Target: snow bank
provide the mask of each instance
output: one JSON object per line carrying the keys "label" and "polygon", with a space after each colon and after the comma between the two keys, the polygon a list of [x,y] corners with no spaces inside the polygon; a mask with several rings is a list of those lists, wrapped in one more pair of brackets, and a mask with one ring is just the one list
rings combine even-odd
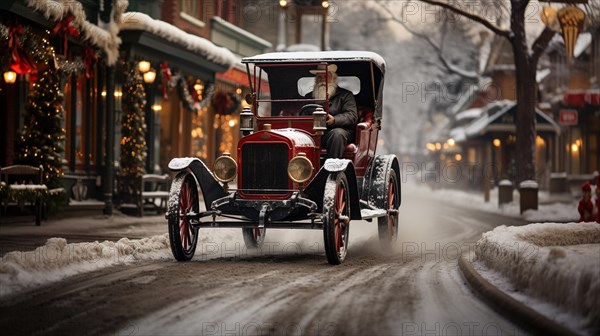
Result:
{"label": "snow bank", "polygon": [[135,240],[123,238],[116,242],[105,241],[103,242],[69,243],[63,238],[49,238],[45,245],[39,247],[33,251],[25,252],[18,251],[7,253],[0,261],[0,297],[16,293],[25,289],[61,280],[69,276],[91,271],[110,266],[141,260],[150,260],[172,258],[169,248],[168,233],[156,236]]}
{"label": "snow bank", "polygon": [[[566,310],[583,316],[591,327],[600,325],[600,255],[593,251],[600,243],[600,225],[593,223],[571,223],[565,224],[545,223],[516,227],[500,226],[489,232],[483,234],[475,249],[476,259],[483,262],[486,266],[500,273],[522,292],[545,299],[560,306]],[[583,249],[578,249],[577,245],[594,244]]]}

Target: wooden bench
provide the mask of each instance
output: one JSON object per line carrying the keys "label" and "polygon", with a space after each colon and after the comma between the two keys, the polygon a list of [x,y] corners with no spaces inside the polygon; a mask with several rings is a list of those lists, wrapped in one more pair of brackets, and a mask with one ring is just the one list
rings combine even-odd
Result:
{"label": "wooden bench", "polygon": [[0,177],[2,192],[1,194],[4,213],[6,213],[8,205],[15,205],[22,207],[25,202],[30,201],[35,217],[35,223],[37,226],[41,225],[44,203],[44,198],[48,191],[47,186],[43,184],[43,166],[37,167],[25,165],[13,165],[0,168]]}
{"label": "wooden bench", "polygon": [[154,174],[145,174],[134,178],[127,176],[117,176],[117,190],[118,206],[121,207],[125,204],[134,204],[138,211],[138,216],[144,216],[145,207],[150,207],[158,213],[161,211],[166,211],[167,203],[169,197],[170,181],[170,177],[166,174],[162,175]]}

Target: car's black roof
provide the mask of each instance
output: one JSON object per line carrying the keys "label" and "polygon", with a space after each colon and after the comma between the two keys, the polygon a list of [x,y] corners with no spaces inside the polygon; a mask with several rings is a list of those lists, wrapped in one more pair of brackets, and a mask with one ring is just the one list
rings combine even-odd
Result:
{"label": "car's black roof", "polygon": [[[266,71],[270,79],[278,78],[271,88],[271,94],[275,97],[279,96],[278,91],[282,91],[294,84],[296,80],[308,73],[308,67],[314,67],[315,63],[337,64],[337,75],[342,76],[357,76],[361,81],[361,89],[356,98],[357,104],[373,108],[376,118],[381,118],[382,106],[383,79],[385,71],[385,61],[381,56],[373,52],[365,51],[322,51],[320,52],[281,52],[269,53],[243,58],[241,63],[254,64]],[[299,66],[289,67],[276,67],[280,64],[295,64]],[[301,66],[305,63],[307,67]]]}

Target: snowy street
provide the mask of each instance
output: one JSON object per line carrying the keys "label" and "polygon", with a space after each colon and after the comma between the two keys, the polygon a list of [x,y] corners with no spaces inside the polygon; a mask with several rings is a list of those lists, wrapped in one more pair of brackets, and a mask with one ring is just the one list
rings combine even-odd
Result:
{"label": "snowy street", "polygon": [[[375,223],[352,222],[348,259],[339,267],[327,264],[322,248],[322,234],[317,231],[268,231],[266,244],[262,252],[249,252],[244,249],[241,233],[236,230],[207,230],[198,245],[196,257],[189,263],[176,263],[167,248],[137,254],[101,253],[102,257],[83,257],[82,246],[66,248],[78,262],[52,270],[39,269],[22,276],[22,282],[36,283],[34,276],[61,278],[60,273],[71,274],[91,270],[40,287],[18,288],[19,294],[7,295],[2,298],[0,327],[12,334],[72,334],[84,332],[88,334],[206,334],[210,335],[241,334],[393,334],[418,335],[426,333],[475,335],[488,334],[524,334],[523,330],[488,307],[467,285],[458,267],[460,254],[473,253],[475,244],[483,233],[499,225],[523,225],[523,220],[453,206],[429,199],[426,194],[404,191],[400,220],[400,240],[395,253],[387,255],[380,252]],[[131,218],[124,217],[86,231],[85,226],[95,227],[101,220],[70,219],[40,227],[3,227],[0,235],[4,247],[19,240],[41,242],[48,237],[65,237],[68,243],[108,239],[116,242],[120,237],[138,238],[154,236],[154,244],[165,238],[166,224],[158,217]],[[14,258],[64,258],[56,255],[56,248],[48,248],[32,255],[18,254]],[[4,286],[10,261],[4,255],[2,273]],[[38,235],[17,237],[18,232],[38,230]],[[115,250],[129,243],[121,241]]]}

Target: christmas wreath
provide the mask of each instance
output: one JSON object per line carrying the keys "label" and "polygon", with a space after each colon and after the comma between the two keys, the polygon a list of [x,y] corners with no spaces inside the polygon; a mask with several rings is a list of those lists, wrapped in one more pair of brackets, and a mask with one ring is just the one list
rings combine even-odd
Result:
{"label": "christmas wreath", "polygon": [[227,93],[220,91],[215,93],[212,99],[212,104],[216,113],[220,115],[229,115],[237,111],[241,104],[241,101],[238,95],[233,93]]}

